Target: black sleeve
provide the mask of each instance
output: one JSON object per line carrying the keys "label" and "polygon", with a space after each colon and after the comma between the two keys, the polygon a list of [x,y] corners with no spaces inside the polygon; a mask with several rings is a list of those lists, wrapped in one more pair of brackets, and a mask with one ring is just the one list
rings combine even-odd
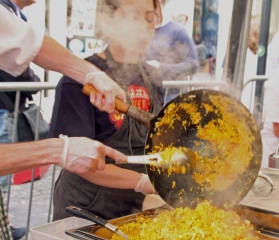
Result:
{"label": "black sleeve", "polygon": [[77,137],[87,137],[93,139],[95,135],[94,107],[89,101],[88,96],[82,93],[82,85],[64,76],[58,84],[56,89],[55,98],[49,132],[49,137],[58,137],[60,133],[66,135],[70,137],[76,136]]}
{"label": "black sleeve", "polygon": [[[33,70],[28,67],[22,74],[16,77],[13,76],[6,72],[2,70],[0,70],[0,81],[3,82],[40,82],[40,78],[36,75],[35,75]],[[22,91],[22,97],[32,98],[32,94],[36,94],[38,92],[36,91]]]}
{"label": "black sleeve", "polygon": [[40,79],[29,66],[22,74],[17,77],[16,76],[16,81],[23,82],[40,82]]}

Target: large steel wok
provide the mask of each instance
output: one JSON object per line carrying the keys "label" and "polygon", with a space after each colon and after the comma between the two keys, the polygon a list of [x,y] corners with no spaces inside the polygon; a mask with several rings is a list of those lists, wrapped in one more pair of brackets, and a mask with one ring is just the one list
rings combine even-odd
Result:
{"label": "large steel wok", "polygon": [[[262,151],[260,133],[252,116],[242,103],[223,92],[205,89],[201,89],[184,93],[167,103],[156,116],[152,115],[120,101],[117,98],[116,109],[130,117],[137,119],[150,128],[147,137],[145,154],[159,152],[170,146],[190,148],[197,156],[192,170],[188,171],[184,174],[173,172],[146,164],[146,169],[149,177],[160,197],[173,207],[194,207],[200,202],[207,200],[217,207],[226,209],[238,203],[248,193],[257,177],[260,168]],[[91,85],[85,85],[83,92],[88,95],[94,90]]]}

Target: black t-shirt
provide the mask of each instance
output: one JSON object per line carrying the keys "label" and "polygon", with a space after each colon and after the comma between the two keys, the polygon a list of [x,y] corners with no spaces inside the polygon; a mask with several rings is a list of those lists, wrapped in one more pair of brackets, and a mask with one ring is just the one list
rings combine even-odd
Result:
{"label": "black t-shirt", "polygon": [[[57,85],[54,105],[49,133],[49,137],[58,137],[60,133],[70,136],[82,136],[97,140],[102,142],[114,134],[121,125],[124,115],[109,114],[99,110],[90,103],[89,97],[82,93],[82,85],[71,79],[65,76],[63,76]],[[121,72],[132,103],[139,108],[149,111],[150,107],[149,95],[145,87],[144,82],[137,64],[117,64]],[[108,66],[107,61],[95,54],[85,59],[110,76],[113,80],[114,78],[111,71]]]}
{"label": "black t-shirt", "polygon": [[[33,70],[28,67],[22,74],[17,77],[15,77],[6,72],[2,70],[0,70],[0,82],[40,82],[40,78],[36,75],[34,74]],[[32,100],[32,94],[36,94],[38,92],[36,91],[21,91],[20,97],[19,108],[23,108],[25,104],[27,98],[31,100]],[[15,104],[16,94],[16,92],[6,92],[6,94],[10,100],[12,104]],[[7,102],[6,105],[0,97],[0,109],[5,109],[10,110],[8,109],[7,108]]]}

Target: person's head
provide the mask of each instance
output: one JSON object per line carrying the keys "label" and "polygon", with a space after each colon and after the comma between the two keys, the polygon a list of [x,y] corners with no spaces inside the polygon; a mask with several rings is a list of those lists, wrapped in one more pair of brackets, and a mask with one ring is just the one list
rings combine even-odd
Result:
{"label": "person's head", "polygon": [[37,2],[35,1],[37,0],[12,0],[21,10],[25,7],[30,5]]}
{"label": "person's head", "polygon": [[[158,0],[103,0],[103,6],[99,7],[103,17],[98,21],[103,21],[102,32],[105,36],[109,42],[109,46],[116,46],[126,52],[133,52],[136,54],[141,54],[145,51],[153,36],[155,27],[155,20],[161,21],[161,14],[160,5]],[[104,15],[106,16],[104,19]],[[157,16],[155,19],[155,15]]]}
{"label": "person's head", "polygon": [[258,45],[259,41],[260,27],[260,19],[259,15],[256,15],[251,18],[250,30],[249,34],[248,45],[249,49],[255,54],[257,54]]}

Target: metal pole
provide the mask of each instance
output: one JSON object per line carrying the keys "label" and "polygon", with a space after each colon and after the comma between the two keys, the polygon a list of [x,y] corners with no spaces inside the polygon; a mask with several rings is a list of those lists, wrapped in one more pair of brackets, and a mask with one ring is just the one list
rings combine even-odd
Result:
{"label": "metal pole", "polygon": [[53,170],[52,177],[51,188],[50,199],[49,206],[48,219],[47,221],[49,224],[50,220],[50,219],[52,211],[52,202],[54,189],[55,181],[56,165],[53,165]]}
{"label": "metal pole", "polygon": [[233,80],[233,84],[235,87],[237,96],[234,96],[239,99],[241,98],[241,93],[243,86],[243,82],[245,66],[247,49],[248,45],[249,33],[250,29],[251,17],[253,2],[253,0],[247,0],[247,3],[245,13],[243,20],[242,29],[240,37],[240,42],[237,57],[235,69],[235,72]]}
{"label": "metal pole", "polygon": [[236,60],[237,58],[240,41],[241,30],[243,25],[243,20],[245,15],[247,3],[247,0],[234,0],[232,14],[230,26],[230,32],[229,36],[225,62],[224,67],[224,71],[223,76],[226,81],[230,84],[234,83],[233,82],[235,72]]}
{"label": "metal pole", "polygon": [[204,40],[204,34],[203,34],[205,27],[205,23],[206,7],[206,0],[202,0],[202,7],[201,5],[202,10],[201,21],[202,25],[201,34],[201,39]]}
{"label": "metal pole", "polygon": [[[35,169],[32,169],[32,174],[31,181],[29,202],[28,211],[29,215],[28,213],[27,223],[26,229],[28,230],[29,229],[31,216],[32,206],[33,193],[34,187],[35,173]],[[42,102],[43,89],[42,91],[41,89],[40,93],[39,110],[38,108],[36,116],[35,135],[35,139],[33,140],[38,141],[39,139],[39,121],[41,120],[40,117],[40,110]],[[29,231],[26,231],[26,237],[25,235],[26,240],[28,239],[28,235]]]}
{"label": "metal pole", "polygon": [[[267,52],[268,42],[269,32],[270,20],[271,10],[272,0],[262,0],[262,10],[261,14],[260,33],[259,39],[258,54],[257,75],[265,75],[266,67],[266,62]],[[262,121],[261,116],[262,116],[263,104],[263,98],[264,82],[256,82],[255,92],[254,107],[253,115],[259,127],[260,127]]]}
{"label": "metal pole", "polygon": [[[19,110],[19,105],[21,92],[20,91],[16,91],[16,97],[15,104],[14,115],[13,132],[12,139],[12,143],[14,143],[18,141],[17,132],[18,134],[17,128],[18,124]],[[10,174],[8,180],[8,187],[7,204],[7,212],[9,211],[9,207],[11,191],[12,175],[13,174]]]}

